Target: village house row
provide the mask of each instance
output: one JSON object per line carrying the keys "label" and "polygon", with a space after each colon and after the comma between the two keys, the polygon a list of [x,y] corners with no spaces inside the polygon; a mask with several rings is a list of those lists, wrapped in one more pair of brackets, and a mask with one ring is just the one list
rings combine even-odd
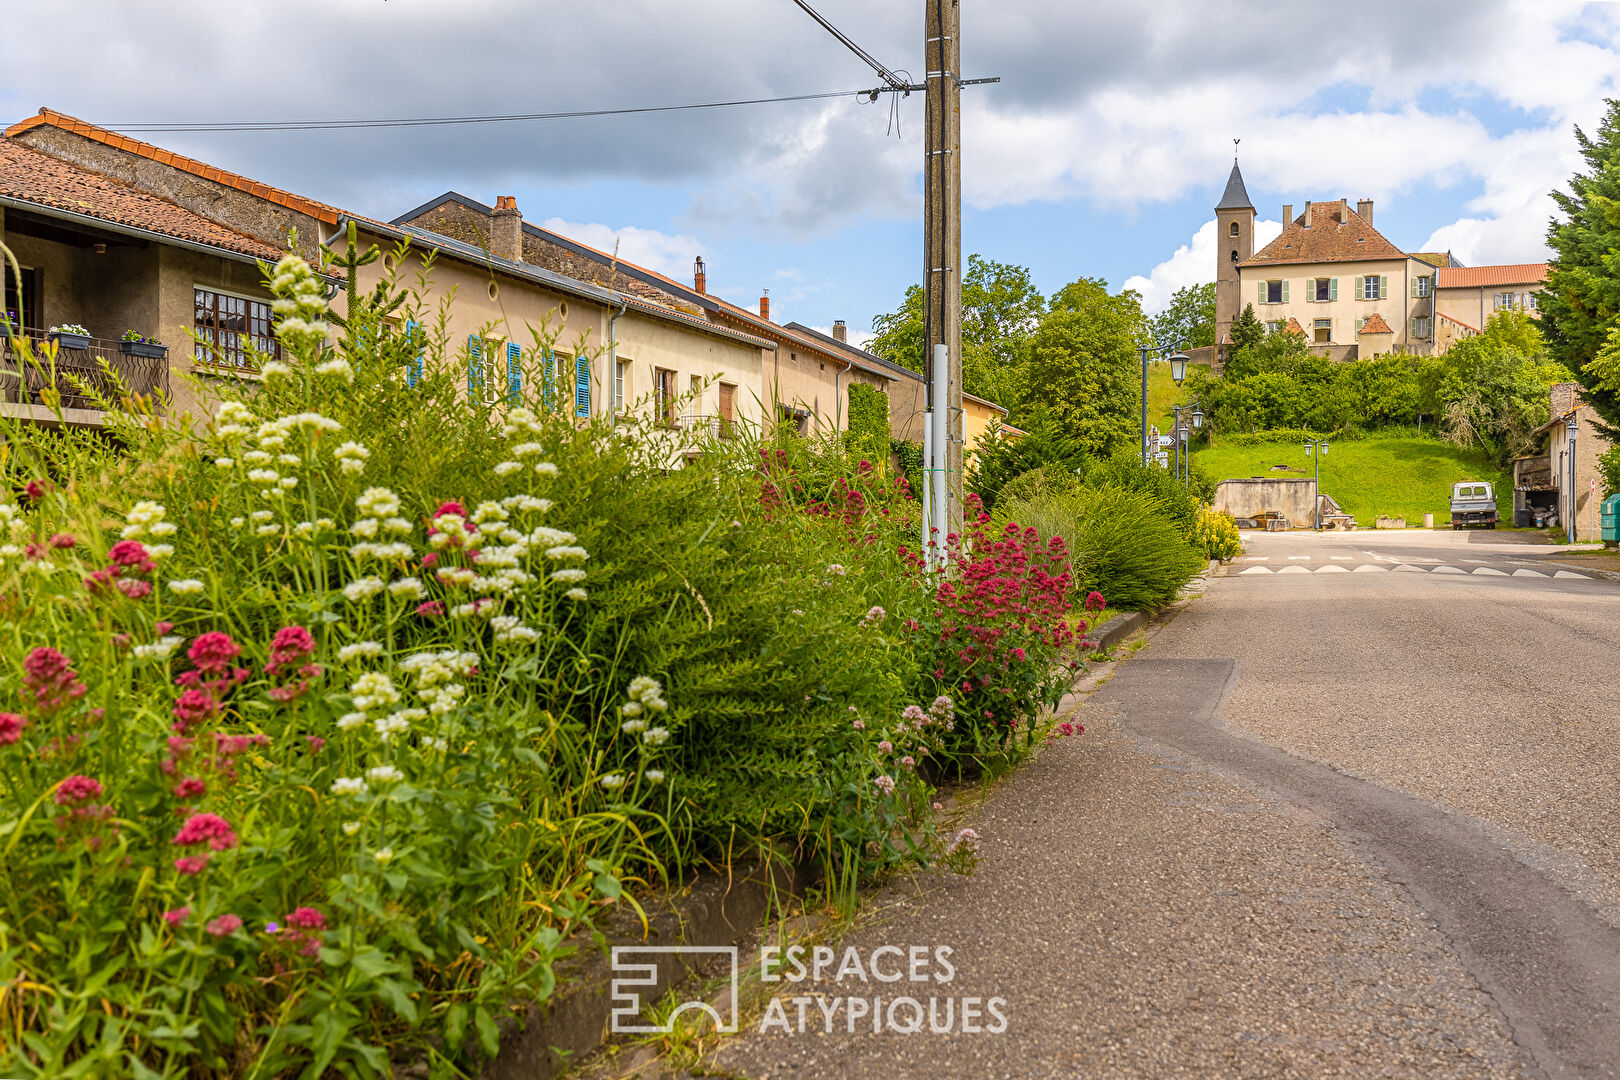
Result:
{"label": "village house row", "polygon": [[[135,392],[172,396],[174,412],[196,411],[194,379],[254,379],[249,348],[273,354],[277,347],[260,263],[273,263],[293,248],[316,265],[321,244],[338,247],[352,221],[363,247],[374,244],[389,252],[408,237],[413,263],[396,269],[401,282],[413,286],[432,255],[423,302],[430,311],[451,295],[448,332],[455,353],[463,341],[487,369],[469,373],[469,387],[507,387],[506,350],[532,347],[531,327],[556,331],[556,376],[581,420],[642,404],[671,427],[720,434],[739,424],[787,424],[806,434],[846,429],[850,387],[861,383],[887,394],[892,436],[920,442],[925,394],[921,376],[848,343],[842,321],[828,335],[798,323],[772,322],[767,295],[753,311],[708,293],[701,257],[688,285],[526,222],[513,196],[498,196],[493,207],[452,191],[385,223],[279,189],[47,109],[7,129],[0,141],[0,237],[18,258],[22,276],[5,269],[5,337],[0,342],[0,407],[9,414],[54,422],[54,414],[39,402],[39,373],[20,369],[11,335],[43,340],[50,327],[79,327],[88,333],[59,335],[58,383],[69,423],[99,423],[93,401],[73,388],[68,372],[95,383],[104,358]],[[964,401],[964,435],[970,445],[1006,409],[970,395]],[[359,270],[359,287],[368,291],[385,271],[380,261]]]}

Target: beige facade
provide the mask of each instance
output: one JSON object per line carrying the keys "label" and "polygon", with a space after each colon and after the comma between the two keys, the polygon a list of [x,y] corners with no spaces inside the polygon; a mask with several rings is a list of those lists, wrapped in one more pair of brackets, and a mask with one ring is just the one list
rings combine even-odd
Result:
{"label": "beige facade", "polygon": [[[1403,258],[1347,263],[1266,264],[1241,267],[1240,291],[1245,303],[1252,303],[1257,318],[1277,330],[1286,327],[1290,318],[1297,322],[1311,347],[1324,352],[1335,347],[1358,347],[1353,356],[1367,357],[1396,349],[1416,353],[1431,351],[1434,341],[1433,302],[1436,268],[1415,259]],[[1387,335],[1380,333],[1371,344],[1363,340],[1362,329],[1375,313],[1390,328]]]}
{"label": "beige facade", "polygon": [[[1598,428],[1599,419],[1595,411],[1579,399],[1579,387],[1571,382],[1554,385],[1550,392],[1552,417],[1539,432],[1549,436],[1547,463],[1551,490],[1555,492],[1560,534],[1567,530],[1573,513],[1576,540],[1580,542],[1600,540],[1599,506],[1605,493],[1598,460],[1612,445]],[[1572,419],[1576,425],[1572,447],[1569,423]],[[1571,483],[1571,460],[1573,456],[1573,487]]]}
{"label": "beige facade", "polygon": [[1492,315],[1501,310],[1518,309],[1535,313],[1538,309],[1538,296],[1546,284],[1548,263],[1442,268],[1439,275],[1438,304],[1441,317],[1477,332],[1483,329]]}
{"label": "beige facade", "polygon": [[964,447],[964,468],[973,456],[974,448],[993,424],[1004,423],[1008,413],[1007,409],[986,399],[963,393],[963,415],[962,419]]}

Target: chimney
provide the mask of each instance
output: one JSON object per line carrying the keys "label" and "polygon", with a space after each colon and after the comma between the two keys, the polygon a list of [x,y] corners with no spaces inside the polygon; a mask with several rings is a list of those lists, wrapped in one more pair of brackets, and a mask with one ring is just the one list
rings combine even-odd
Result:
{"label": "chimney", "polygon": [[1373,200],[1364,198],[1358,201],[1357,213],[1368,225],[1372,225],[1373,221]]}
{"label": "chimney", "polygon": [[1577,394],[1578,388],[1577,384],[1573,382],[1561,382],[1551,386],[1549,393],[1550,405],[1550,418],[1557,418],[1573,410],[1578,404]]}
{"label": "chimney", "polygon": [[1282,213],[1282,222],[1285,227],[1293,222],[1293,204],[1283,204]]}
{"label": "chimney", "polygon": [[490,241],[491,255],[512,262],[522,262],[522,217],[513,195],[497,196],[491,228]]}
{"label": "chimney", "polygon": [[1308,198],[1304,205],[1303,220],[1303,227],[1308,229],[1312,227],[1313,213],[1313,204]]}
{"label": "chimney", "polygon": [[695,261],[694,270],[694,290],[700,294],[706,293],[706,278],[705,265],[701,256],[698,256]]}
{"label": "chimney", "polygon": [[833,337],[840,342],[847,342],[847,328],[845,320],[839,319],[834,321],[832,329]]}
{"label": "chimney", "polygon": [[759,303],[759,313],[761,318],[767,321],[770,319],[770,302],[767,288],[762,293]]}
{"label": "chimney", "polygon": [[1348,198],[1341,197],[1339,201],[1338,216],[1338,220],[1342,225],[1348,222]]}

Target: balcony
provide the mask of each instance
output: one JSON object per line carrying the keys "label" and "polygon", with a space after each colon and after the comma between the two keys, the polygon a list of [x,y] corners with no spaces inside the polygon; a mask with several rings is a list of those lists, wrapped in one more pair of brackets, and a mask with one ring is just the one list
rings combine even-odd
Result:
{"label": "balcony", "polygon": [[[70,348],[71,340],[57,348],[54,370],[45,357],[47,335],[27,330],[20,336],[27,339],[33,360],[26,360],[17,337],[0,338],[0,406],[6,414],[54,422],[55,416],[43,393],[54,384],[65,421],[98,424],[101,407],[94,394],[115,402],[125,393],[167,399],[170,387],[168,358],[136,356],[125,352],[123,342],[89,337],[84,348]],[[117,377],[109,379],[108,370]]]}

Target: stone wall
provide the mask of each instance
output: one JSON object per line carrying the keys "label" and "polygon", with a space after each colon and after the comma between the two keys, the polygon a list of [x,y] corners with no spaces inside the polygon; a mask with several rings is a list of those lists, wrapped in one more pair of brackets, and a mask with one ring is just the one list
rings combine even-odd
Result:
{"label": "stone wall", "polygon": [[1223,480],[1217,485],[1213,508],[1232,514],[1233,518],[1252,519],[1263,513],[1271,513],[1283,515],[1295,529],[1313,527],[1316,502],[1316,483],[1314,479],[1277,479],[1258,477],[1252,478]]}

